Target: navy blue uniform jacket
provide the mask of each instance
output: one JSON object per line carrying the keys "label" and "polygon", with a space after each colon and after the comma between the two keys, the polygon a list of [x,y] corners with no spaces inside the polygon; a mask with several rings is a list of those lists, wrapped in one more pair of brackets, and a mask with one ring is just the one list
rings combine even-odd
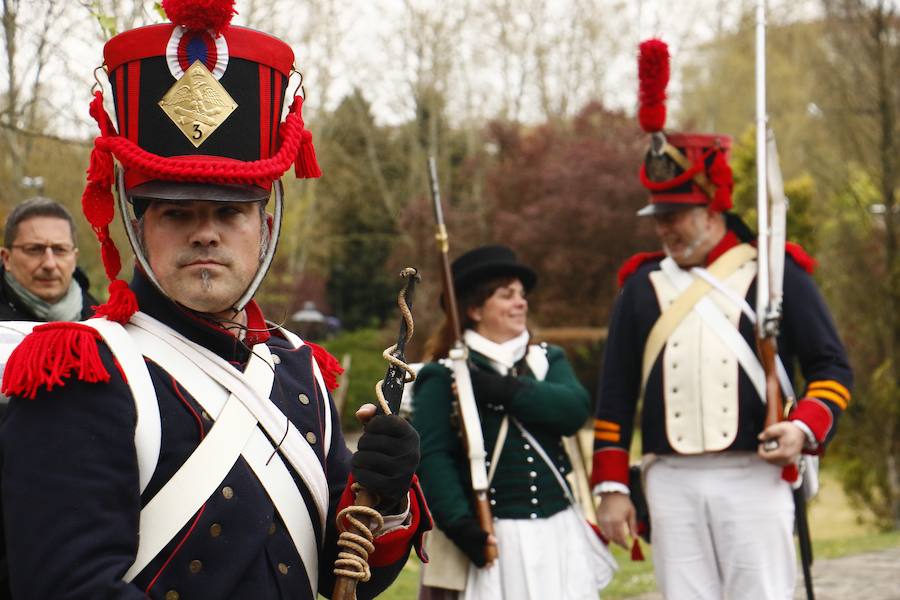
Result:
{"label": "navy blue uniform jacket", "polygon": [[[649,333],[660,315],[659,304],[648,274],[660,269],[660,254],[637,256],[616,301],[605,347],[596,414],[592,486],[607,481],[628,484],[628,453],[631,443],[640,388],[643,353]],[[827,308],[810,275],[799,263],[813,262],[796,246],[790,246],[785,264],[783,315],[778,343],[779,354],[793,380],[793,369],[798,363],[805,382],[805,389],[797,390],[800,399],[789,418],[804,421],[819,443],[820,451],[835,432],[836,421],[849,402],[852,376],[847,357]],[[649,374],[641,417],[643,453],[668,454],[675,452],[667,439],[661,352]],[[738,382],[739,425],[736,437],[726,450],[755,452],[765,419],[765,407],[747,376],[741,370]],[[747,226],[728,214],[729,232],[709,256],[710,261],[738,243],[752,241]],[[738,329],[751,348],[755,348],[755,333],[751,322],[743,314]],[[755,302],[755,279],[745,296],[751,307]]]}
{"label": "navy blue uniform jacket", "polygon": [[[310,598],[307,576],[291,540],[264,489],[241,457],[216,491],[166,548],[129,585],[120,579],[134,561],[140,510],[185,462],[214,424],[178,382],[148,359],[147,363],[158,398],[162,424],[161,449],[157,468],[145,492],[140,495],[134,439],[136,416],[134,401],[106,346],[100,345],[101,356],[112,378],[109,384],[93,384],[72,380],[51,392],[41,391],[35,400],[14,399],[2,431],[2,500],[7,554],[13,597],[30,600],[156,598],[253,600]],[[312,432],[316,437],[312,444],[326,473],[330,496],[324,547],[320,549],[319,593],[330,594],[333,584],[332,568],[336,554],[335,514],[348,481],[350,459],[337,418],[332,429],[331,451],[324,457],[324,402],[312,373],[312,354],[309,345],[295,350],[287,340],[265,331],[260,310],[253,303],[248,307],[249,327],[263,327],[263,332],[249,332],[247,343],[266,342],[279,360],[271,399],[303,433]],[[247,347],[230,334],[170,302],[137,272],[132,285],[142,310],[243,369],[248,358]],[[391,583],[404,564],[417,529],[429,521],[422,501],[411,493],[412,525],[378,538],[371,582],[359,585],[360,598],[373,597]],[[319,522],[309,491],[299,485],[316,528]],[[311,400],[306,404],[297,400],[301,393]]]}

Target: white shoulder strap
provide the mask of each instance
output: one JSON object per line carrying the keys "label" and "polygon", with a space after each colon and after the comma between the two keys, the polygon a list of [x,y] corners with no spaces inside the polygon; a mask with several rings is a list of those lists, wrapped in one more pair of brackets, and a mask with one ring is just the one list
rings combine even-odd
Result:
{"label": "white shoulder strap", "polygon": [[253,384],[241,373],[213,352],[185,338],[173,330],[145,314],[138,312],[132,317],[131,325],[144,330],[170,345],[176,353],[172,360],[178,358],[189,361],[241,400],[272,438],[282,440],[279,449],[306,484],[318,510],[320,519],[324,519],[328,509],[328,488],[326,479],[317,455],[297,429],[267,397],[261,397]]}
{"label": "white shoulder strap", "polygon": [[[691,284],[660,316],[654,324],[649,334],[645,345],[642,363],[641,398],[651,369],[668,338],[698,301],[704,297],[713,287],[704,279],[696,278]],[[756,249],[748,244],[739,244],[726,252],[709,267],[709,272],[720,279],[724,279],[748,261],[756,258]]]}
{"label": "white shoulder strap", "polygon": [[[765,402],[765,374],[757,355],[737,328],[723,313],[721,309],[708,297],[704,297],[695,303],[693,311],[698,314],[707,328],[714,333],[733,354],[761,399]],[[672,261],[663,260],[660,268],[673,286],[682,292],[697,280],[692,274],[681,269]],[[714,287],[720,286],[725,289],[729,289],[717,278],[704,269],[701,278]],[[700,275],[694,271],[694,275]]]}
{"label": "white shoulder strap", "polygon": [[[244,458],[272,500],[300,556],[315,596],[318,570],[318,545],[310,515],[302,496],[284,462],[265,434],[258,426],[258,420],[242,401],[185,356],[190,350],[173,338],[165,341],[145,329],[130,325],[130,333],[146,355],[175,378],[215,421],[214,427],[177,473],[141,512],[140,545],[137,560],[125,577],[134,577],[160,552],[214,492],[240,457]],[[253,348],[245,376],[260,395],[269,398],[274,378],[274,364],[268,346],[260,344]],[[287,417],[283,417],[282,430],[278,435],[282,435]]]}
{"label": "white shoulder strap", "polygon": [[140,492],[144,492],[154,473],[159,459],[161,440],[161,426],[158,400],[144,358],[122,325],[103,318],[92,318],[83,323],[93,328],[100,334],[121,367],[134,399],[137,416],[135,432],[135,445],[139,470]]}
{"label": "white shoulder strap", "polygon": [[[745,298],[741,297],[730,288],[723,284],[722,281],[716,278],[705,269],[696,267],[690,270],[700,277],[704,279],[733,303],[740,308],[742,312],[752,325],[756,325],[757,317],[755,312]],[[795,398],[796,396],[785,366],[780,356],[776,354],[776,369],[778,378],[784,394],[786,398]]]}

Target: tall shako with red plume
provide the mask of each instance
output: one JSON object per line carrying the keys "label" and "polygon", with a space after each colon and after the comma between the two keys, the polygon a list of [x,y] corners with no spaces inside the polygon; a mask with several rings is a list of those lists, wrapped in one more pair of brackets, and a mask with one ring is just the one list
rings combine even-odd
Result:
{"label": "tall shako with red plume", "polygon": [[[124,191],[128,198],[181,198],[168,195],[184,184],[202,184],[191,189],[191,199],[256,201],[268,198],[274,182],[293,166],[298,178],[321,176],[310,132],[303,126],[301,97],[294,97],[284,121],[280,122],[295,57],[289,45],[267,34],[229,24],[235,12],[233,0],[163,0],[162,5],[172,22],[122,32],[104,46],[104,62],[112,88],[116,119],[115,125],[104,108],[102,91],[95,92],[89,109],[101,132],[94,142],[82,201],[83,211],[101,245],[101,256],[110,285],[108,302],[96,308],[96,315],[125,324],[138,309],[137,300],[125,281],[118,279],[122,260],[108,229],[115,213],[114,182],[116,161],[123,173]],[[3,393],[32,398],[39,388],[59,385],[72,374],[85,381],[105,381],[109,378],[96,354],[96,330],[75,323],[50,323],[40,326],[18,346],[6,366]]]}
{"label": "tall shako with red plume", "polygon": [[727,161],[727,155],[732,141],[728,136],[690,133],[666,135],[663,131],[666,121],[666,89],[670,76],[670,57],[667,45],[659,39],[649,39],[639,45],[638,69],[639,81],[639,99],[638,120],[643,130],[652,135],[651,147],[640,169],[639,176],[642,183],[651,193],[650,205],[639,211],[638,215],[651,215],[678,210],[687,206],[707,206],[723,212],[731,208],[732,173]]}

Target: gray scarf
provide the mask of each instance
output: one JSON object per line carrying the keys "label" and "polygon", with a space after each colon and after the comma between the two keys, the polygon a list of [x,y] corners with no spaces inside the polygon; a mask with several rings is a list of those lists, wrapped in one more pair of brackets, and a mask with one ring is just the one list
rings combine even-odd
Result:
{"label": "gray scarf", "polygon": [[65,296],[55,303],[49,303],[43,300],[28,290],[15,279],[8,270],[4,270],[4,280],[30,311],[40,320],[49,322],[54,321],[80,321],[83,307],[82,289],[78,282],[73,278]]}

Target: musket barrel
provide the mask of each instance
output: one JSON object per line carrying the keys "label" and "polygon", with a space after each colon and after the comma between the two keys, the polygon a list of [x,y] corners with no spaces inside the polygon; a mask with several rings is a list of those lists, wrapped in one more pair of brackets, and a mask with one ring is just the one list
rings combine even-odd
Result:
{"label": "musket barrel", "polygon": [[[455,383],[454,393],[459,407],[461,431],[468,459],[473,491],[476,516],[482,530],[493,536],[493,519],[487,494],[488,483],[485,463],[486,455],[480,421],[474,399],[466,356],[467,352],[462,339],[462,332],[449,257],[449,240],[442,209],[435,157],[428,157],[428,171],[436,221],[436,238],[440,255],[446,313],[454,333],[454,344],[450,352]],[[497,549],[495,545],[487,544],[484,550],[486,560],[491,564],[497,557]]]}
{"label": "musket barrel", "polygon": [[756,13],[756,63],[755,67],[756,99],[756,152],[758,231],[759,241],[757,249],[759,266],[756,293],[756,306],[759,336],[763,336],[765,331],[764,325],[770,300],[768,261],[769,216],[768,212],[766,144],[767,121],[766,98],[766,33],[765,0],[757,0]]}

